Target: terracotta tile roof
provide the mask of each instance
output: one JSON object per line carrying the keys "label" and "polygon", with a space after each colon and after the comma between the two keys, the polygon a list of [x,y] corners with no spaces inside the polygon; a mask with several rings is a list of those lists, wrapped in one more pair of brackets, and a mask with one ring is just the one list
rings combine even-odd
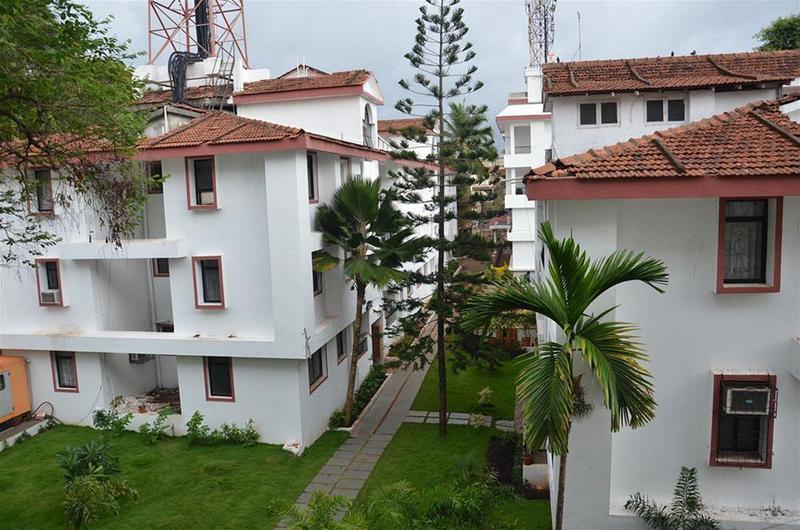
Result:
{"label": "terracotta tile roof", "polygon": [[713,87],[768,82],[786,82],[800,76],[800,50],[734,53],[729,54],[685,56],[548,63],[543,66],[544,90],[549,96],[556,96],[598,93]]}
{"label": "terracotta tile roof", "polygon": [[350,71],[334,72],[329,74],[304,77],[290,77],[269,79],[245,83],[243,90],[236,93],[240,95],[263,94],[290,91],[346,87],[363,85],[371,75],[370,71],[362,70],[352,70]]}
{"label": "terracotta tile roof", "polygon": [[671,129],[560,159],[532,170],[526,177],[531,180],[650,178],[768,176],[800,175],[800,125],[781,112],[780,105],[800,99],[800,94],[779,100],[753,103],[729,112]]}
{"label": "terracotta tile roof", "polygon": [[[233,85],[228,85],[219,87],[215,87],[211,85],[200,85],[202,86],[188,87],[186,90],[185,97],[187,101],[195,101],[209,98],[230,96],[233,91]],[[172,94],[171,90],[157,90],[155,91],[147,91],[134,103],[140,105],[154,105],[170,103],[172,99]]]}
{"label": "terracotta tile roof", "polygon": [[244,118],[225,111],[214,111],[206,114],[178,128],[163,135],[145,140],[139,144],[139,148],[144,150],[161,149],[180,147],[196,147],[204,144],[211,145],[221,145],[235,143],[262,142],[296,138],[304,133],[304,130],[252,119]]}
{"label": "terracotta tile roof", "polygon": [[424,128],[424,118],[405,118],[403,119],[396,119],[378,120],[377,124],[379,133],[393,133],[399,135],[402,129],[413,126],[420,128]]}

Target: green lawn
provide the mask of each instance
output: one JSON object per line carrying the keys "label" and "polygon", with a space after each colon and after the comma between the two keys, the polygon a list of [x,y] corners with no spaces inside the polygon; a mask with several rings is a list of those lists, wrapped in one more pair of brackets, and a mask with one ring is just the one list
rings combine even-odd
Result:
{"label": "green lawn", "polygon": [[[128,432],[113,441],[113,452],[121,457],[123,476],[142,496],[138,503],[123,502],[121,513],[101,520],[90,528],[140,529],[173,528],[272,528],[278,519],[266,516],[267,499],[278,497],[294,500],[331,455],[349,435],[342,432],[329,432],[324,435],[298,459],[275,445],[261,445],[249,448],[235,446],[189,447],[183,439],[165,440],[154,446],[146,445],[140,435]],[[0,454],[0,528],[31,529],[64,529],[65,525],[61,503],[63,498],[63,479],[56,462],[55,454],[68,445],[78,445],[97,437],[97,432],[89,428],[58,426]]]}
{"label": "green lawn", "polygon": [[[456,375],[452,370],[448,370],[447,378],[448,409],[452,412],[472,412],[492,415],[497,419],[514,420],[515,380],[520,368],[515,360],[508,360],[498,369],[493,371],[477,366],[472,366],[460,371]],[[420,390],[412,406],[412,410],[438,410],[438,363],[434,360],[427,374]],[[482,408],[478,402],[478,392],[488,386],[495,392],[492,399],[494,407]]]}
{"label": "green lawn", "polygon": [[[403,424],[381,457],[357,499],[357,504],[363,503],[371,491],[377,487],[402,480],[406,480],[421,491],[429,490],[439,484],[452,482],[452,472],[464,458],[473,458],[480,464],[485,464],[485,453],[490,437],[499,431],[485,428],[477,429],[465,426],[449,426],[447,437],[439,437],[437,425],[419,424]],[[496,516],[507,523],[513,524],[515,528],[530,530],[547,530],[551,529],[549,501],[535,500],[518,500],[507,503],[500,508]]]}

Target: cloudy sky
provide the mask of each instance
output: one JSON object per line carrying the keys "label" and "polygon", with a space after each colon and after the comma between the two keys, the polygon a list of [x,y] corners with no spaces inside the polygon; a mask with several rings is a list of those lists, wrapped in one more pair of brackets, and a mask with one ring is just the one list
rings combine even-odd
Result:
{"label": "cloudy sky", "polygon": [[[413,73],[403,55],[413,45],[414,23],[420,1],[357,0],[291,1],[247,0],[246,22],[251,67],[270,68],[271,75],[277,75],[296,65],[298,56],[305,56],[306,63],[328,71],[367,68],[376,74],[386,99],[380,118],[397,115],[393,108],[394,101],[405,95],[396,81]],[[555,52],[562,60],[577,59],[578,39],[577,11],[581,13],[582,59],[591,59],[667,55],[674,50],[676,54],[748,51],[756,45],[753,35],[774,18],[800,11],[800,0],[717,1],[585,1],[557,0]],[[469,36],[477,52],[478,77],[486,84],[473,100],[489,105],[492,116],[502,110],[508,92],[524,90],[522,71],[528,60],[526,20],[522,0],[464,0],[465,19],[470,28]],[[98,16],[114,15],[112,27],[119,37],[131,40],[133,48],[143,50],[147,48],[147,9],[145,0],[84,0]]]}

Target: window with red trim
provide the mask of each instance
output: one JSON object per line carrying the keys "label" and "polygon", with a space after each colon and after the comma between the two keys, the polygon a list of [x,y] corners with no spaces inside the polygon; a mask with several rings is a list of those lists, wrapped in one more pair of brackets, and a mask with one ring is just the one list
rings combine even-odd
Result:
{"label": "window with red trim", "polygon": [[776,292],[780,291],[780,271],[782,228],[782,197],[776,198],[740,198],[720,199],[719,209],[718,262],[717,293]]}
{"label": "window with red trim", "polygon": [[717,374],[714,378],[714,390],[710,465],[715,466],[771,468],[774,421],[777,410],[777,397],[776,375],[751,375]]}
{"label": "window with red trim", "polygon": [[204,366],[206,389],[206,399],[212,401],[217,400],[234,401],[234,389],[232,365],[232,358],[228,357],[204,357]]}
{"label": "window with red trim", "polygon": [[39,303],[42,306],[54,306],[58,307],[63,306],[63,301],[60,270],[60,261],[57,259],[36,259],[36,274]]}
{"label": "window with red trim", "polygon": [[74,352],[56,351],[51,351],[51,365],[53,376],[53,382],[55,391],[62,392],[79,392],[76,356]]}

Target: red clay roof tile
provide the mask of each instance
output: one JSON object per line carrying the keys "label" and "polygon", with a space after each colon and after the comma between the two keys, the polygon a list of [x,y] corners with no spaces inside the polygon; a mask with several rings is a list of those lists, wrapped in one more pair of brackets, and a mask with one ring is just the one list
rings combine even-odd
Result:
{"label": "red clay roof tile", "polygon": [[556,96],[603,93],[714,87],[718,86],[772,82],[784,82],[800,77],[800,50],[787,50],[783,51],[733,53],[729,54],[683,56],[548,63],[543,66],[544,90],[549,96]]}
{"label": "red clay roof tile", "polygon": [[[211,98],[222,97],[226,98],[231,95],[233,89],[232,85],[227,85],[216,87],[212,85],[200,85],[202,86],[187,87],[185,94],[186,101],[196,101]],[[159,90],[155,91],[146,91],[139,99],[134,102],[138,105],[156,105],[170,103],[172,99],[172,94],[171,90]]]}
{"label": "red clay roof tile", "polygon": [[245,84],[243,89],[235,94],[239,95],[263,94],[290,91],[346,87],[363,85],[371,75],[370,71],[362,70],[334,72],[329,74],[304,77],[288,77],[260,80]]}

